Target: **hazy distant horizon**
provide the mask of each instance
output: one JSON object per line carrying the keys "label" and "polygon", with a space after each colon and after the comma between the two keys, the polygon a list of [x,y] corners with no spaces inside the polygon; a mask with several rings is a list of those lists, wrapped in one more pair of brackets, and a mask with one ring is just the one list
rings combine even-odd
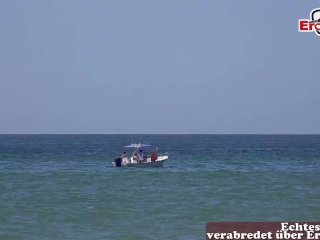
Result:
{"label": "hazy distant horizon", "polygon": [[235,133],[237,134],[229,133],[135,133],[131,134],[127,133],[0,133],[0,135],[250,135],[259,135],[263,136],[267,135],[290,136],[290,135],[297,136],[302,135],[300,136],[316,135],[320,135],[319,133],[312,133],[308,134],[300,133],[296,134],[296,133],[249,133]]}
{"label": "hazy distant horizon", "polygon": [[0,1],[0,134],[199,134],[320,134],[320,83],[318,73],[318,53],[320,49],[320,38],[313,33],[298,33],[298,18],[308,18],[311,10],[320,6],[319,1],[190,1],[92,1],[32,1]]}

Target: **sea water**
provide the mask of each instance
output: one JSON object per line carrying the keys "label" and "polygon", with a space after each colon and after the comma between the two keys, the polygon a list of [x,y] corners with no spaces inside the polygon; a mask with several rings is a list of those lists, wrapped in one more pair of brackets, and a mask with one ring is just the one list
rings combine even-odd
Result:
{"label": "sea water", "polygon": [[[320,221],[320,135],[0,135],[0,239],[132,239],[205,239],[205,224],[210,221]],[[159,152],[169,152],[169,159],[162,168],[144,169],[130,168],[116,168],[112,166],[112,160],[123,152],[123,146],[133,142],[148,143],[159,147]]]}

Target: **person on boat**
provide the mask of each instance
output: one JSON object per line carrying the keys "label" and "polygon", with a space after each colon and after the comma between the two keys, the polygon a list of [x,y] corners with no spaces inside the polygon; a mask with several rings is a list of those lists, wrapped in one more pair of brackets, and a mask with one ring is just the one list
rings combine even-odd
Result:
{"label": "person on boat", "polygon": [[151,155],[151,161],[154,162],[158,159],[158,156],[157,151],[153,151]]}
{"label": "person on boat", "polygon": [[123,166],[124,165],[128,164],[129,162],[128,156],[126,152],[124,151],[122,155],[121,156]]}
{"label": "person on boat", "polygon": [[126,154],[125,150],[121,156],[122,160],[124,158],[127,158],[127,152]]}
{"label": "person on boat", "polygon": [[139,162],[143,162],[146,161],[146,156],[142,149],[140,149],[138,154],[139,160]]}

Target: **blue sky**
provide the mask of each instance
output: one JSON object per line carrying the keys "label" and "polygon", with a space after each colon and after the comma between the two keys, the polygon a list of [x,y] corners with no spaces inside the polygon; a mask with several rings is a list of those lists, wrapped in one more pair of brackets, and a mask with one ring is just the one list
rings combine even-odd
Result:
{"label": "blue sky", "polygon": [[218,133],[320,133],[320,93],[319,62],[320,38],[312,33],[298,33],[297,26],[299,18],[308,18],[311,9],[320,7],[320,1],[212,1],[187,1],[183,0],[145,1],[31,1],[0,1],[0,133]]}

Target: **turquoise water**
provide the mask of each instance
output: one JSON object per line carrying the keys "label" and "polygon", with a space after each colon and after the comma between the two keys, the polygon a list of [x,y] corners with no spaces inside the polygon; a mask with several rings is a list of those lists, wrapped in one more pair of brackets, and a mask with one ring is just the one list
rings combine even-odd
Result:
{"label": "turquoise water", "polygon": [[[320,221],[320,135],[117,135],[0,135],[0,239],[167,239],[205,239],[205,224],[210,221]],[[163,168],[151,169],[128,169],[112,167],[111,161],[121,153],[122,147],[133,140],[158,145],[161,151],[169,153],[170,158]]]}

